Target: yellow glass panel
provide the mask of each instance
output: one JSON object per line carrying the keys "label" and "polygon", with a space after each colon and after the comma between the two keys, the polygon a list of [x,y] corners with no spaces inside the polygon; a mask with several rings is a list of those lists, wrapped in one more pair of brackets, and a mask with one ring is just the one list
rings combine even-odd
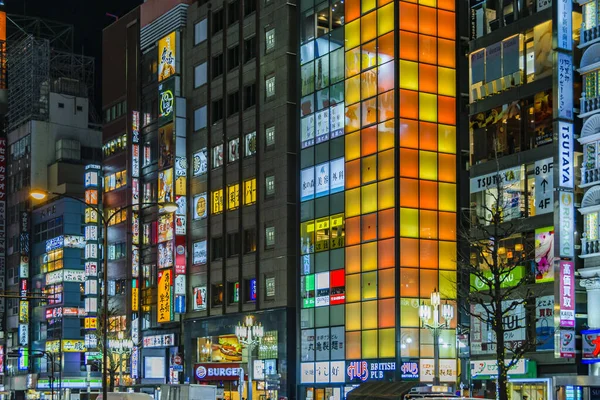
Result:
{"label": "yellow glass panel", "polygon": [[345,151],[346,161],[350,161],[359,158],[361,154],[361,140],[360,131],[351,134],[345,135]]}
{"label": "yellow glass panel", "polygon": [[346,330],[350,331],[355,330],[361,330],[361,303],[352,303],[350,304],[346,304],[345,316],[346,320]]}
{"label": "yellow glass panel", "polygon": [[362,274],[362,300],[369,300],[377,298],[377,270],[372,272],[367,272]]}
{"label": "yellow glass panel", "polygon": [[345,49],[351,49],[360,45],[360,19],[351,22],[345,25]]}
{"label": "yellow glass panel", "polygon": [[394,179],[390,179],[378,183],[378,209],[381,210],[389,208],[394,207],[395,203]]}
{"label": "yellow glass panel", "polygon": [[418,63],[404,60],[399,60],[399,87],[401,88],[413,90],[418,90],[419,83],[418,78]]}
{"label": "yellow glass panel", "polygon": [[379,331],[379,358],[393,358],[396,356],[395,351],[395,328],[389,329],[383,329]]}
{"label": "yellow glass panel", "polygon": [[456,242],[439,241],[439,268],[442,269],[452,270],[456,270],[456,261],[457,257]]}
{"label": "yellow glass panel", "polygon": [[438,187],[439,193],[439,200],[438,198],[439,206],[439,210],[444,211],[449,211],[456,212],[456,185],[451,183],[444,183],[440,182]]}
{"label": "yellow glass panel", "polygon": [[442,298],[451,299],[455,299],[456,297],[457,276],[456,272],[452,271],[445,271],[441,270],[439,273],[439,277],[440,293]]}
{"label": "yellow glass panel", "polygon": [[350,50],[345,53],[346,62],[345,65],[345,71],[346,77],[350,77],[355,75],[360,72],[361,64],[360,65],[361,60],[361,56],[360,47],[355,48]]}
{"label": "yellow glass panel", "polygon": [[[361,210],[362,214],[365,214],[377,211],[377,184],[376,183],[361,187]],[[346,201],[346,209],[348,209],[348,201]]]}
{"label": "yellow glass panel", "polygon": [[378,354],[378,349],[377,336],[378,330],[371,330],[369,331],[362,331],[362,358],[365,359],[377,358]]}
{"label": "yellow glass panel", "polygon": [[[345,83],[345,96],[346,104],[352,104],[360,101],[360,76],[358,75],[353,77],[346,80]],[[437,114],[437,107],[436,112]]]}
{"label": "yellow glass panel", "polygon": [[361,332],[346,332],[346,358],[350,360],[353,359],[361,359]]}
{"label": "yellow glass panel", "polygon": [[360,274],[346,275],[346,302],[348,303],[360,301],[361,291],[360,285],[361,283],[361,278]]}
{"label": "yellow glass panel", "polygon": [[394,144],[394,120],[390,120],[385,122],[378,125],[378,150],[380,151],[393,148]]}
{"label": "yellow glass panel", "polygon": [[348,133],[356,131],[360,128],[360,105],[359,103],[346,107],[345,112],[345,132]]}
{"label": "yellow glass panel", "polygon": [[363,14],[375,8],[376,6],[376,0],[361,0],[361,10]]}
{"label": "yellow glass panel", "polygon": [[401,301],[400,309],[401,327],[420,327],[420,321],[418,313],[419,301],[418,299],[406,298],[402,298]]}
{"label": "yellow glass panel", "polygon": [[456,90],[455,79],[456,77],[455,70],[450,68],[438,67],[438,93],[442,95],[452,96],[456,96]]}
{"label": "yellow glass panel", "polygon": [[361,76],[361,99],[366,99],[375,96],[377,93],[377,83],[378,85],[377,76],[377,67],[369,70],[362,73]]}
{"label": "yellow glass panel", "polygon": [[418,238],[419,234],[419,213],[417,209],[400,208],[400,235],[404,237],[409,237]]}
{"label": "yellow glass panel", "polygon": [[419,4],[431,7],[436,7],[437,5],[437,1],[435,0],[419,0]]}
{"label": "yellow glass panel", "polygon": [[427,239],[437,239],[438,235],[438,216],[436,211],[420,210],[420,237]]}
{"label": "yellow glass panel", "polygon": [[360,262],[361,258],[360,253],[360,244],[355,246],[350,246],[345,248],[345,262],[346,260],[345,270],[347,274],[351,274],[360,272],[360,267],[361,269]]}
{"label": "yellow glass panel", "polygon": [[393,30],[394,24],[394,12],[393,3],[392,3],[382,7],[378,10],[377,33],[378,37],[382,35]]}
{"label": "yellow glass panel", "polygon": [[377,328],[378,320],[377,305],[377,301],[362,302],[362,329],[373,329]]}
{"label": "yellow glass panel", "polygon": [[456,126],[444,125],[440,124],[438,127],[438,151],[441,152],[456,154]]}
{"label": "yellow glass panel", "polygon": [[383,180],[394,177],[394,150],[390,150],[379,153],[378,160],[378,180]]}
{"label": "yellow glass panel", "polygon": [[423,121],[437,122],[437,95],[433,94],[425,93],[419,93],[419,119]]}
{"label": "yellow glass panel", "polygon": [[[375,11],[365,15],[361,18],[361,43],[366,43],[373,39],[377,36],[377,11]],[[366,1],[372,1],[368,0]]]}
{"label": "yellow glass panel", "polygon": [[360,215],[361,210],[360,187],[355,189],[345,191],[345,209],[346,207],[345,213],[346,217],[350,217]]}
{"label": "yellow glass panel", "polygon": [[419,177],[422,179],[433,180],[437,180],[437,154],[434,152],[423,151],[419,151]]}
{"label": "yellow glass panel", "polygon": [[363,184],[372,182],[377,180],[377,155],[362,158],[362,182]]}
{"label": "yellow glass panel", "polygon": [[362,271],[372,271],[377,269],[377,241],[372,242],[368,243],[362,245],[361,264],[362,262]]}

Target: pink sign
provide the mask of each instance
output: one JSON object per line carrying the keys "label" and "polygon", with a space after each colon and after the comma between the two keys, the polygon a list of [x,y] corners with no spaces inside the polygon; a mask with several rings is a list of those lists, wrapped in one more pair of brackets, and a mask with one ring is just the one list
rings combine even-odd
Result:
{"label": "pink sign", "polygon": [[567,261],[560,261],[560,327],[575,327],[575,292],[574,263]]}

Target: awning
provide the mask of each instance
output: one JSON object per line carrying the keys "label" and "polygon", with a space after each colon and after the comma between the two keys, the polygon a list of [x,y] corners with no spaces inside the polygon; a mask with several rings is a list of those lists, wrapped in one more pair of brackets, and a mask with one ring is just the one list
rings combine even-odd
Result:
{"label": "awning", "polygon": [[378,399],[386,400],[397,399],[401,400],[403,395],[419,382],[403,381],[405,382],[381,382],[363,383],[357,388],[349,392],[347,396],[347,400],[380,400]]}

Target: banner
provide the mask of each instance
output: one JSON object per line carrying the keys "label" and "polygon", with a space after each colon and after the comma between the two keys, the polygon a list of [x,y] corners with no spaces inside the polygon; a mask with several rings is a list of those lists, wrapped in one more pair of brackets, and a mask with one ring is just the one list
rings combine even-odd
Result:
{"label": "banner", "polygon": [[158,296],[157,319],[159,323],[169,322],[173,320],[172,309],[172,271],[169,269],[158,271]]}

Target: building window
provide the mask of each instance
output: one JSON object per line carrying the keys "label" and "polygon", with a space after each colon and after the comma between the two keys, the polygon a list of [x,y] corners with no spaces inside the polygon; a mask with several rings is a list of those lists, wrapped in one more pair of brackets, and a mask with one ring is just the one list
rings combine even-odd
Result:
{"label": "building window", "polygon": [[194,25],[194,44],[197,45],[201,43],[206,40],[207,40],[207,19],[203,19]]}
{"label": "building window", "polygon": [[272,77],[267,78],[265,82],[265,91],[266,99],[270,99],[274,97],[275,95],[275,76],[270,76]]}
{"label": "building window", "polygon": [[223,284],[213,284],[212,286],[211,284],[212,300],[212,305],[213,307],[217,306],[221,306],[223,303]]}
{"label": "building window", "polygon": [[239,45],[235,46],[227,49],[227,66],[229,72],[239,66]]}
{"label": "building window", "polygon": [[212,168],[214,169],[222,166],[223,164],[223,144],[219,144],[219,145],[214,146],[212,150]]}
{"label": "building window", "polygon": [[271,126],[265,129],[265,146],[268,147],[274,146],[275,142],[275,126]]}
{"label": "building window", "polygon": [[240,1],[236,0],[228,4],[228,24],[231,25],[235,23],[239,20],[239,2]]}
{"label": "building window", "polygon": [[237,232],[233,233],[229,233],[227,238],[228,244],[227,242],[228,250],[228,257],[231,257],[239,255],[240,247],[240,234]]}
{"label": "building window", "polygon": [[238,282],[228,282],[228,286],[227,290],[228,294],[228,303],[231,304],[235,304],[239,303],[240,293],[240,283]]}
{"label": "building window", "polygon": [[244,40],[244,63],[248,62],[256,57],[256,35],[251,37]]}
{"label": "building window", "polygon": [[197,131],[201,129],[206,128],[207,124],[207,107],[205,106],[201,106],[203,107],[197,108],[194,112],[194,130]]}
{"label": "building window", "polygon": [[127,185],[127,170],[122,170],[124,171],[117,172],[104,177],[104,192],[109,192],[120,188]]}
{"label": "building window", "polygon": [[265,178],[265,195],[267,196],[271,196],[275,194],[275,177],[274,175],[270,175]]}
{"label": "building window", "polygon": [[267,53],[271,51],[275,48],[275,28],[269,30],[265,32],[266,51]]}
{"label": "building window", "polygon": [[256,132],[252,132],[245,135],[245,156],[248,157],[254,155],[256,152]]}
{"label": "building window", "polygon": [[256,104],[256,85],[257,84],[253,83],[244,87],[244,109],[248,109]]}
{"label": "building window", "polygon": [[244,1],[244,15],[247,16],[256,11],[256,0],[248,0]]}
{"label": "building window", "polygon": [[212,17],[212,24],[213,22],[212,29],[212,34],[215,34],[219,32],[223,29],[224,23],[224,11],[223,9],[219,9],[218,11],[213,12]]}
{"label": "building window", "polygon": [[214,237],[213,239],[212,237],[211,250],[211,259],[212,261],[220,259],[224,258],[223,257],[224,250],[223,245],[223,238],[221,237]]}
{"label": "building window", "polygon": [[194,87],[197,88],[207,83],[207,63],[205,62],[198,65],[194,68]]}
{"label": "building window", "polygon": [[270,248],[274,246],[275,244],[275,227],[270,226],[272,227],[266,227],[265,232],[265,246],[266,248]]}
{"label": "building window", "polygon": [[53,219],[34,225],[34,243],[44,242],[49,239],[59,236],[63,234],[63,223],[62,216]]}
{"label": "building window", "polygon": [[244,230],[244,254],[246,254],[251,253],[256,251],[257,245],[256,229],[253,228]]}
{"label": "building window", "polygon": [[122,243],[118,243],[110,244],[108,247],[108,259],[111,260],[116,260],[120,259],[125,258],[127,253],[126,248],[127,243],[123,242]]}
{"label": "building window", "polygon": [[212,113],[211,111],[212,117],[211,122],[213,125],[223,119],[223,98],[215,100],[212,103]]}
{"label": "building window", "polygon": [[227,101],[227,116],[229,117],[235,114],[239,111],[239,107],[240,99],[239,91],[235,91],[235,92],[228,94]]}
{"label": "building window", "polygon": [[212,57],[212,71],[211,75],[213,79],[223,74],[223,55],[222,53]]}
{"label": "building window", "polygon": [[229,141],[228,146],[228,161],[230,162],[234,162],[238,160],[239,158],[239,138],[235,138],[235,139]]}

